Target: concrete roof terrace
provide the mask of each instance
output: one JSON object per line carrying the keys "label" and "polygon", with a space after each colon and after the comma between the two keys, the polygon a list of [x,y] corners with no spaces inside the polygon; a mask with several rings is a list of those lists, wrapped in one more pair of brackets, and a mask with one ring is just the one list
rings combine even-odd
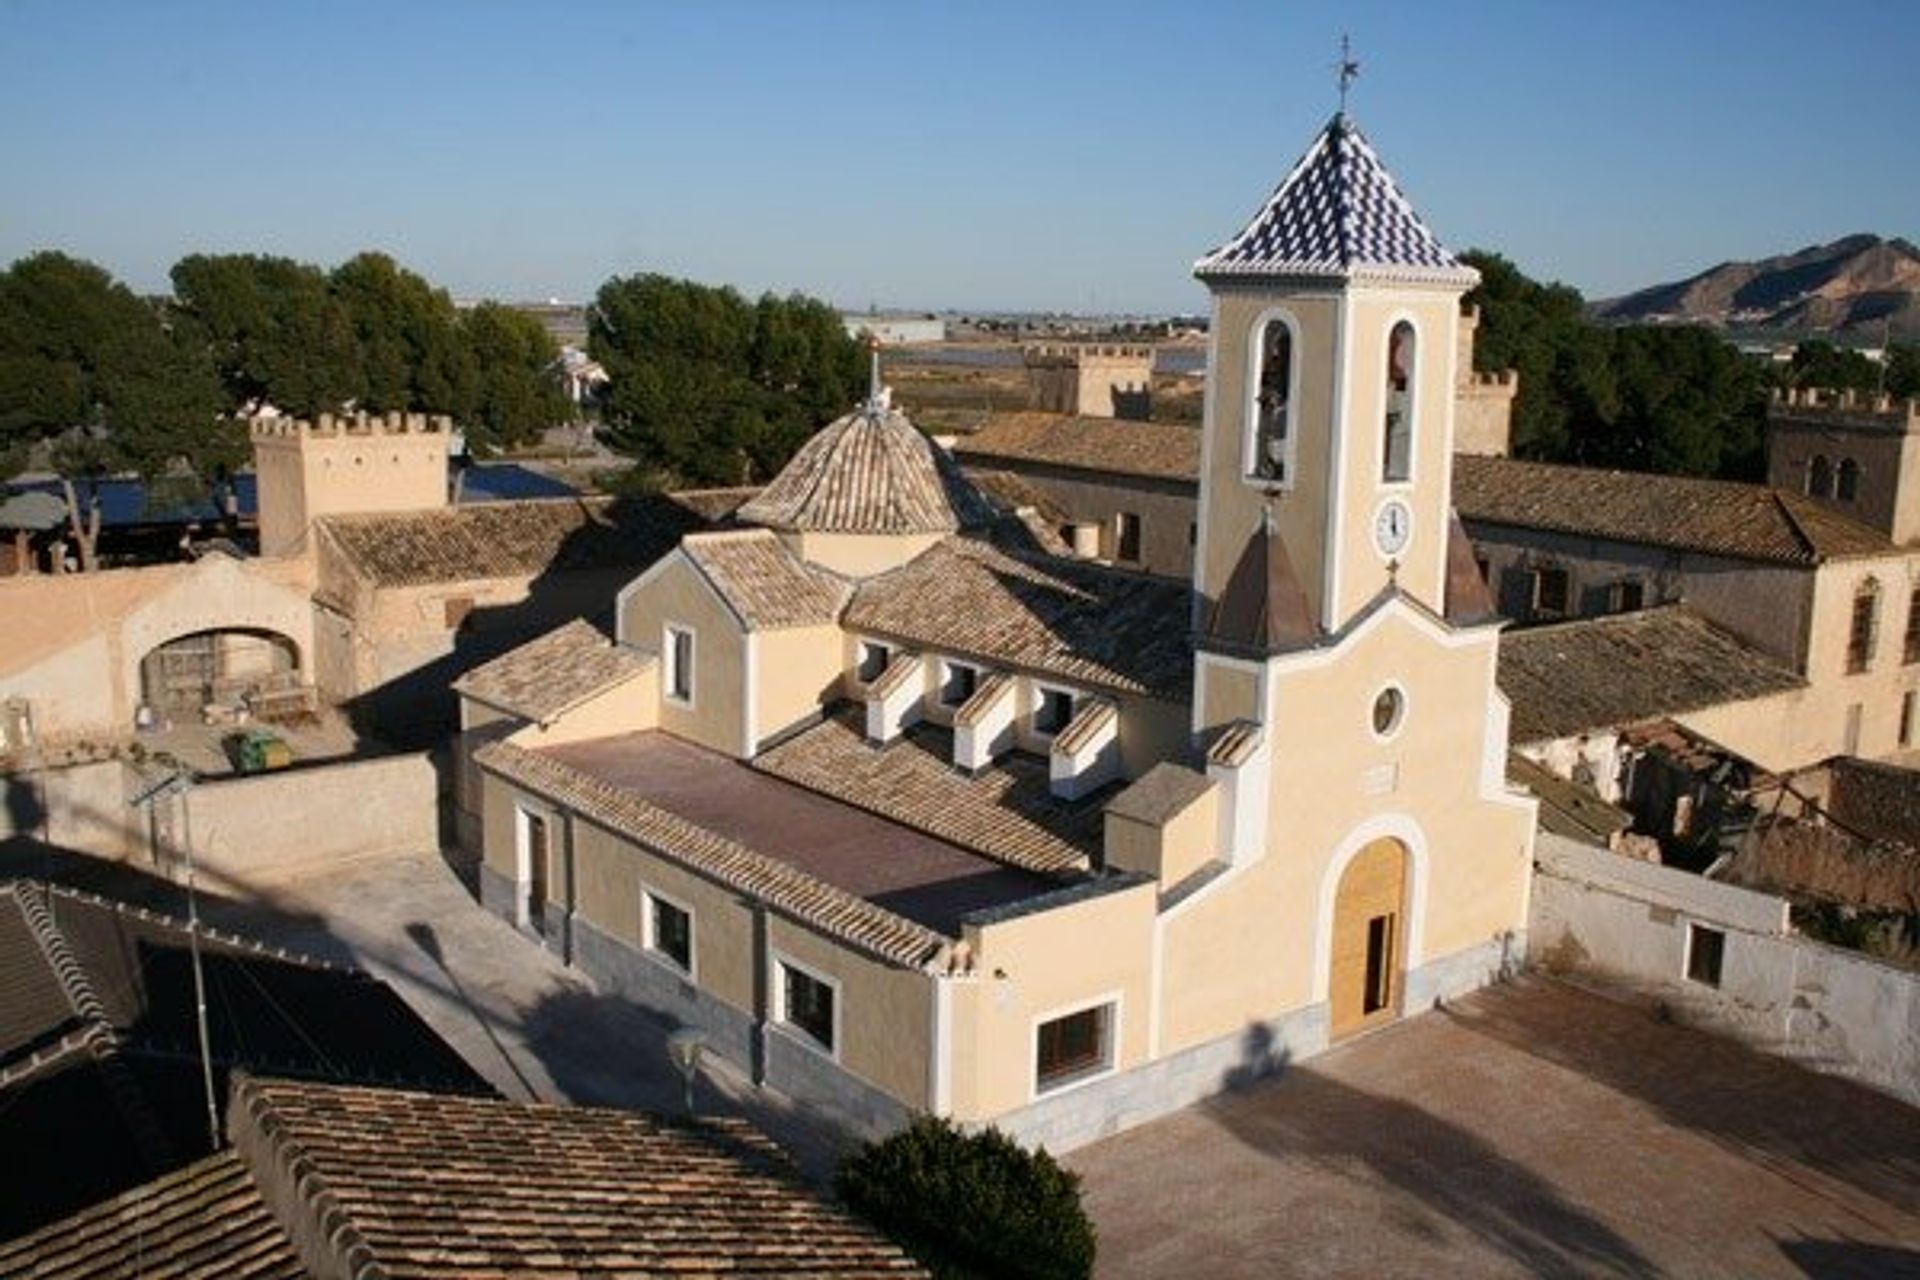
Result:
{"label": "concrete roof terrace", "polygon": [[953,938],[959,937],[962,918],[970,912],[1019,902],[1060,887],[1062,880],[1012,867],[780,779],[661,731],[643,731],[542,749],[536,753],[643,798],[649,804],[891,912]]}

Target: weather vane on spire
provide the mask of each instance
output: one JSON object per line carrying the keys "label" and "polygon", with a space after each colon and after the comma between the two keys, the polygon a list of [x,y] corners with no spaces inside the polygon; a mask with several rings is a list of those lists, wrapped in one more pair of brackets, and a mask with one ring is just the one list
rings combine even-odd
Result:
{"label": "weather vane on spire", "polygon": [[1340,58],[1336,66],[1340,108],[1340,115],[1345,116],[1349,89],[1360,73],[1360,62],[1352,57],[1349,37],[1343,33],[1340,46]]}

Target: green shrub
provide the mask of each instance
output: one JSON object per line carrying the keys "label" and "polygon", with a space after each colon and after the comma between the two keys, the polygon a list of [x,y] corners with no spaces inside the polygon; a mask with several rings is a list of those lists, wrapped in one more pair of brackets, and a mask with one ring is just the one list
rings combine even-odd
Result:
{"label": "green shrub", "polygon": [[1063,1168],[1045,1151],[1029,1152],[996,1129],[967,1134],[943,1118],[921,1117],[905,1130],[852,1155],[841,1165],[835,1184],[841,1197],[945,1280],[1010,1277],[1038,1280],[1082,1280],[1091,1274],[1096,1248],[1095,1232],[1079,1201],[1079,1176]]}

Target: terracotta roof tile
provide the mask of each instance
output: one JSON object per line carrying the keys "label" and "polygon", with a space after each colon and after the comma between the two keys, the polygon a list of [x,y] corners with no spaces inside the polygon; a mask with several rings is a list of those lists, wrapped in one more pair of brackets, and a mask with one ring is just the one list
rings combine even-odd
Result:
{"label": "terracotta roof tile", "polygon": [[782,530],[843,533],[906,534],[951,532],[977,523],[985,517],[985,505],[949,457],[898,411],[867,407],[834,421],[811,437],[772,481],[736,513],[740,519]]}
{"label": "terracotta roof tile", "polygon": [[1163,824],[1205,796],[1216,784],[1202,772],[1172,761],[1162,761],[1116,795],[1106,808],[1108,813],[1156,826]]}
{"label": "terracotta roof tile", "polygon": [[1119,708],[1108,698],[1088,698],[1079,700],[1071,720],[1054,738],[1053,752],[1069,755],[1076,754],[1116,721]]}
{"label": "terracotta roof tile", "polygon": [[1682,606],[1671,606],[1509,632],[1501,638],[1497,683],[1512,703],[1511,740],[1520,744],[1609,729],[1805,687],[1803,681],[1789,669]]}
{"label": "terracotta roof tile", "polygon": [[1039,463],[1075,469],[1195,483],[1200,466],[1201,432],[1195,427],[1164,423],[1140,422],[1029,411],[994,415],[978,430],[955,441],[954,454],[970,466],[992,466],[999,462]]}
{"label": "terracotta roof tile", "polygon": [[896,1246],[846,1211],[809,1193],[777,1147],[744,1122],[719,1118],[678,1121],[613,1109],[521,1103],[254,1079],[237,1082],[229,1111],[236,1146],[256,1170],[270,1162],[277,1178],[295,1186],[311,1247],[326,1248],[342,1269],[427,1278],[476,1275],[565,1276],[716,1274],[858,1277],[926,1274]]}
{"label": "terracotta roof tile", "polygon": [[829,571],[801,560],[770,530],[760,529],[690,535],[681,544],[682,551],[709,581],[750,631],[829,623],[836,619],[852,588],[846,580]]}
{"label": "terracotta roof tile", "polygon": [[973,658],[987,664],[1049,675],[1077,683],[1184,703],[1190,696],[1192,653],[1188,635],[1190,592],[1183,582],[1043,556],[1017,556],[974,538],[949,538],[899,568],[860,583],[842,618],[847,628],[916,646]]}
{"label": "terracotta roof tile", "polygon": [[578,619],[467,672],[453,683],[454,690],[500,710],[543,724],[578,704],[647,670],[656,660],[655,655],[615,643],[597,627],[584,619]]}
{"label": "terracotta roof tile", "polygon": [[638,792],[576,767],[547,752],[533,752],[502,741],[481,746],[473,755],[477,765],[641,844],[663,856],[701,872],[875,956],[903,966],[917,967],[932,961],[947,943],[942,934],[654,805]]}
{"label": "terracotta roof tile", "polygon": [[210,1277],[257,1277],[261,1280],[295,1280],[306,1275],[286,1234],[270,1214],[242,1161],[230,1149],[199,1161],[0,1246],[0,1275],[30,1275],[49,1279],[136,1275],[144,1280],[203,1280]]}
{"label": "terracotta roof tile", "polygon": [[1463,520],[1519,526],[1777,563],[1812,564],[1831,559],[1891,553],[1896,548],[1884,534],[1826,509],[1803,496],[1759,485],[1518,461],[1507,458],[1458,455],[1453,460],[1453,499]]}
{"label": "terracotta roof tile", "polygon": [[1087,869],[1098,858],[1102,836],[1101,806],[1111,787],[1072,803],[1052,796],[1046,762],[1014,752],[970,777],[952,769],[952,735],[945,730],[923,723],[892,744],[877,748],[865,740],[857,712],[837,715],[759,754],[753,767],[1016,867],[1051,874]]}

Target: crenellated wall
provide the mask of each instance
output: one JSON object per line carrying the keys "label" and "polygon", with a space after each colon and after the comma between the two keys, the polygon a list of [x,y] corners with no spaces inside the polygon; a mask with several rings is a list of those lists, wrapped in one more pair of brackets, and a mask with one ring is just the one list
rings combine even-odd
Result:
{"label": "crenellated wall", "polygon": [[260,545],[263,556],[305,556],[311,552],[309,533],[313,519],[328,514],[408,511],[438,508],[448,505],[447,467],[453,423],[449,417],[394,412],[383,415],[320,415],[317,419],[267,418],[256,420],[250,429],[258,487]]}

